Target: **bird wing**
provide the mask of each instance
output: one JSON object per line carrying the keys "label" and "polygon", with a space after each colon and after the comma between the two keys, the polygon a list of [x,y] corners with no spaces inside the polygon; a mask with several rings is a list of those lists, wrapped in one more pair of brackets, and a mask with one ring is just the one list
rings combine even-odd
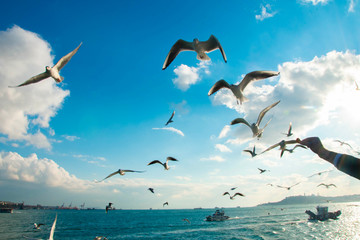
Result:
{"label": "bird wing", "polygon": [[242,123],[246,125],[251,128],[250,124],[243,118],[238,118],[234,119],[233,121],[231,121],[230,125],[234,125],[240,123]]}
{"label": "bird wing", "polygon": [[301,183],[302,182],[299,182],[295,184],[289,187],[291,188]]}
{"label": "bird wing", "polygon": [[15,86],[9,86],[10,88],[14,88],[23,86],[39,82],[49,77],[50,77],[50,73],[46,72],[44,72],[39,74],[35,76],[34,76],[27,80],[23,83],[19,85]]}
{"label": "bird wing", "polygon": [[323,185],[324,186],[327,186],[323,183],[322,183],[318,185],[316,186],[318,187]]}
{"label": "bird wing", "polygon": [[172,161],[178,161],[178,160],[174,158],[169,156],[169,158],[168,156],[166,160],[169,161],[169,160]]}
{"label": "bird wing", "polygon": [[223,88],[229,88],[230,90],[230,85],[224,80],[222,79],[218,81],[212,86],[213,87],[209,90],[208,95],[208,96],[212,95],[214,93]]}
{"label": "bird wing", "polygon": [[53,240],[54,233],[56,225],[57,219],[57,213],[56,216],[52,226],[51,229],[49,237],[49,240]]}
{"label": "bird wing", "polygon": [[289,187],[279,186],[281,185],[276,185],[277,187],[282,188],[286,188],[287,189]]}
{"label": "bird wing", "polygon": [[294,146],[293,150],[298,147],[300,147],[306,149],[307,149],[307,147],[303,145],[299,144],[298,144]]}
{"label": "bird wing", "polygon": [[189,223],[191,222],[189,220],[185,218],[184,220],[183,218],[183,221],[187,221]]}
{"label": "bird wing", "polygon": [[165,125],[168,125],[171,121],[172,123],[172,119],[174,116],[175,112],[174,110],[171,116]]}
{"label": "bird wing", "polygon": [[[112,173],[103,179],[104,180],[98,181],[100,182],[105,180],[106,179],[111,177],[115,175],[120,173],[120,170],[117,171]],[[124,171],[124,170],[123,169],[123,171]]]}
{"label": "bird wing", "polygon": [[142,171],[128,170],[121,170],[124,172],[134,172],[141,173],[146,171]]}
{"label": "bird wing", "polygon": [[262,110],[259,115],[257,121],[256,125],[259,126],[261,121],[266,113],[272,108],[276,106],[280,101],[278,101],[274,103]]}
{"label": "bird wing", "polygon": [[56,67],[59,72],[68,62],[69,62],[72,57],[78,50],[82,44],[81,42],[78,47],[71,52],[66,55],[59,60],[54,66],[55,69]]}
{"label": "bird wing", "polygon": [[242,151],[247,152],[251,154],[252,156],[253,152],[250,150],[244,150]]}
{"label": "bird wing", "polygon": [[335,184],[330,184],[327,186],[332,186],[337,187]]}
{"label": "bird wing", "polygon": [[211,35],[207,41],[203,41],[199,42],[199,45],[202,45],[206,52],[211,52],[217,49],[219,49],[220,50],[222,55],[225,62],[227,62],[227,59],[224,51],[220,43],[217,38],[213,35]]}
{"label": "bird wing", "polygon": [[258,168],[259,171],[264,172],[266,170]]}
{"label": "bird wing", "polygon": [[164,164],[158,160],[155,160],[149,163],[148,164],[148,165],[152,165],[153,164],[158,163],[162,165]]}
{"label": "bird wing", "polygon": [[345,145],[347,145],[352,149],[353,149],[351,145],[348,143],[344,142]]}
{"label": "bird wing", "polygon": [[273,149],[277,147],[278,145],[279,147],[281,142],[280,142],[278,143],[277,143],[271,146],[262,152],[261,153],[261,154],[268,151]]}
{"label": "bird wing", "polygon": [[192,43],[193,42],[188,42],[181,39],[179,39],[172,47],[169,52],[167,56],[163,65],[162,70],[165,70],[171,63],[176,57],[180,52],[185,51],[193,51],[194,49]]}
{"label": "bird wing", "polygon": [[246,86],[252,81],[255,81],[264,79],[270,77],[279,75],[279,72],[273,71],[254,71],[245,75],[245,76],[241,82],[239,86],[241,91],[243,91]]}
{"label": "bird wing", "polygon": [[235,197],[237,195],[244,197],[245,197],[245,195],[241,193],[238,192],[234,194],[233,197]]}
{"label": "bird wing", "polygon": [[168,205],[168,202],[164,202],[166,203],[163,203],[163,206]]}
{"label": "bird wing", "polygon": [[224,191],[223,196],[228,195],[230,195],[229,192],[225,192]]}

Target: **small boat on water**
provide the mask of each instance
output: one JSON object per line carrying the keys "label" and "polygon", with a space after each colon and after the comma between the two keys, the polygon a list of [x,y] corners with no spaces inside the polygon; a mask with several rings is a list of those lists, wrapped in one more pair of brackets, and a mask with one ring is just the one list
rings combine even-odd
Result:
{"label": "small boat on water", "polygon": [[229,219],[229,216],[226,216],[223,210],[216,210],[215,213],[206,217],[206,221],[223,221]]}
{"label": "small boat on water", "polygon": [[309,210],[306,210],[305,213],[309,215],[309,220],[317,220],[324,221],[330,219],[337,219],[337,217],[341,215],[341,211],[339,210],[335,212],[328,212],[328,207],[321,206],[317,206],[316,208],[317,210],[317,214],[316,214]]}

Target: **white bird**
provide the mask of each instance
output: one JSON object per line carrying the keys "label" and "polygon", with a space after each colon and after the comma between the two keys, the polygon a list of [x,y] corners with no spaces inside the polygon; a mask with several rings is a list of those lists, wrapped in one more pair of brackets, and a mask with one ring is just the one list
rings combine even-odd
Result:
{"label": "white bird", "polygon": [[41,223],[37,224],[38,223],[34,223],[34,229],[40,229],[40,225],[41,226],[46,224]]}
{"label": "white bird", "polygon": [[316,173],[315,173],[309,176],[308,178],[310,178],[314,176],[319,175],[320,177],[321,174],[333,171],[334,170],[325,170],[327,171],[323,171]]}
{"label": "white bird", "polygon": [[269,171],[269,170],[258,168],[258,169],[260,172],[260,174],[265,173],[263,172]]}
{"label": "white bird", "polygon": [[182,220],[185,221],[189,223],[190,224],[191,223],[189,219],[185,218]]}
{"label": "white bird", "polygon": [[197,54],[197,59],[200,60],[206,61],[210,60],[209,56],[205,53],[207,53],[211,52],[217,49],[219,49],[221,52],[225,62],[227,62],[226,56],[224,51],[217,38],[213,35],[211,35],[207,41],[200,41],[196,38],[191,42],[185,41],[181,39],[180,39],[173,45],[168,54],[163,65],[162,70],[164,70],[167,68],[180,52],[185,51],[195,51]]}
{"label": "white bird", "polygon": [[222,79],[216,82],[210,90],[209,89],[208,96],[209,96],[221,89],[223,88],[227,88],[231,90],[237,99],[237,103],[239,104],[239,100],[241,105],[244,101],[245,102],[249,100],[243,95],[243,92],[245,88],[250,82],[260,80],[271,77],[276,76],[280,74],[280,72],[272,71],[254,71],[245,75],[243,79],[239,84],[235,85],[231,84],[231,85],[224,80]]}
{"label": "white bird", "polygon": [[322,183],[317,186],[317,187],[322,186],[326,186],[324,187],[328,188],[332,186],[336,187],[336,185],[334,184],[326,184]]}
{"label": "white bird", "polygon": [[145,171],[140,171],[128,170],[124,170],[120,169],[117,171],[112,173],[100,181],[94,181],[97,183],[104,181],[104,180],[113,176],[117,174],[119,174],[123,176],[123,174],[124,176],[126,172],[134,172],[141,173]]}
{"label": "white bird", "polygon": [[288,137],[292,136],[293,135],[292,130],[292,124],[290,121],[288,132],[286,133],[282,133],[284,134]]}
{"label": "white bird", "polygon": [[168,166],[168,162],[169,160],[172,161],[178,161],[178,160],[172,157],[167,157],[166,161],[167,162],[163,163],[158,160],[155,160],[147,164],[150,165],[157,163],[163,165],[163,166],[165,170],[169,170],[171,168]]}
{"label": "white bird", "polygon": [[165,205],[169,205],[168,202],[164,202],[166,203],[163,203],[163,208]]}
{"label": "white bird", "polygon": [[170,118],[165,125],[166,127],[169,123],[173,122],[172,119],[174,116],[175,112],[174,110]]}
{"label": "white bird", "polygon": [[350,144],[340,140],[334,140],[335,142],[339,142],[340,144],[340,146],[346,145],[350,147],[352,149],[353,149],[351,145]]}
{"label": "white bird", "polygon": [[42,73],[32,77],[23,83],[19,85],[15,86],[8,86],[11,87],[19,87],[31,84],[36,83],[45,79],[51,77],[58,83],[62,82],[64,78],[60,76],[59,71],[69,62],[72,57],[78,50],[82,44],[81,42],[80,45],[75,49],[74,50],[63,57],[52,67],[46,66],[45,68],[45,72]]}
{"label": "white bird", "polygon": [[286,149],[285,147],[284,151],[288,151],[289,153],[293,153],[293,152],[297,147],[301,147],[302,148],[307,149],[307,147],[303,145],[299,144],[295,145],[292,149]]}
{"label": "white bird", "polygon": [[296,144],[297,142],[297,140],[289,140],[287,141],[283,140],[281,141],[280,142],[273,145],[262,152],[261,153],[261,154],[277,147],[277,146],[281,147],[279,148],[281,151],[281,152],[280,156],[281,158],[285,150],[287,144]]}
{"label": "white bird", "polygon": [[257,155],[255,151],[255,147],[254,145],[253,150],[244,150],[242,151],[250,153],[252,157],[255,157]]}
{"label": "white bird", "polygon": [[257,137],[260,138],[266,126],[267,126],[271,119],[270,119],[261,130],[259,127],[259,126],[265,114],[272,108],[277,105],[280,101],[277,101],[277,102],[267,107],[261,111],[258,117],[257,122],[250,125],[244,118],[237,118],[233,120],[230,124],[232,125],[240,123],[242,123],[246,125],[251,129],[253,133],[253,137]]}
{"label": "white bird", "polygon": [[56,225],[57,219],[57,213],[51,229],[49,237],[49,240],[53,240],[54,233]]}
{"label": "white bird", "polygon": [[299,182],[289,187],[277,185],[276,186],[280,188],[284,188],[288,190],[289,190],[293,187],[301,183],[302,182]]}
{"label": "white bird", "polygon": [[238,193],[235,193],[232,197],[229,192],[227,192],[223,193],[223,196],[228,195],[229,195],[231,200],[234,200],[234,197],[238,195],[244,197],[245,197],[245,195],[241,193],[237,192]]}

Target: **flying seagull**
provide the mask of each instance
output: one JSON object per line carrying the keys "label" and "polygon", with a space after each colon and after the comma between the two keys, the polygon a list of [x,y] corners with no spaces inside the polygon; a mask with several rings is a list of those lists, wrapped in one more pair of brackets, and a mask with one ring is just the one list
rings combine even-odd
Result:
{"label": "flying seagull", "polygon": [[49,237],[49,240],[53,240],[54,233],[56,225],[57,219],[57,213],[56,216],[52,226],[51,229]]}
{"label": "flying seagull", "polygon": [[258,154],[255,153],[255,146],[254,146],[252,151],[250,150],[244,150],[242,151],[250,153],[252,157],[254,157]]}
{"label": "flying seagull", "polygon": [[112,210],[112,204],[114,203],[109,202],[107,206],[106,204],[106,209],[105,207],[106,212],[107,214],[109,210]]}
{"label": "flying seagull", "polygon": [[334,140],[335,142],[339,142],[340,144],[340,146],[346,145],[350,147],[352,149],[353,149],[351,145],[343,141],[339,140]]}
{"label": "flying seagull", "polygon": [[269,170],[258,168],[258,169],[260,172],[260,174],[265,173],[263,172],[269,171]]}
{"label": "flying seagull", "polygon": [[336,187],[336,185],[334,184],[326,184],[322,183],[317,186],[317,187],[322,186],[326,186],[324,187],[328,188],[332,186]]}
{"label": "flying seagull", "polygon": [[230,124],[233,125],[240,123],[242,123],[246,125],[251,129],[253,133],[253,137],[257,137],[258,139],[261,137],[264,130],[266,126],[267,126],[271,119],[270,119],[261,130],[259,127],[259,126],[264,116],[269,110],[277,105],[280,101],[278,101],[267,107],[261,111],[258,117],[257,122],[250,125],[244,118],[237,118],[233,120]]}
{"label": "flying seagull", "polygon": [[297,147],[301,147],[302,148],[307,149],[307,147],[303,145],[299,144],[295,145],[292,149],[286,149],[285,147],[284,151],[288,151],[289,153],[293,153],[293,152]]}
{"label": "flying seagull", "polygon": [[323,171],[315,173],[309,176],[308,178],[310,178],[314,176],[319,175],[320,177],[321,174],[333,171],[334,170],[325,170],[327,171]]}
{"label": "flying seagull", "polygon": [[36,83],[45,79],[51,77],[58,83],[62,82],[64,78],[60,76],[59,72],[70,60],[73,56],[78,50],[82,44],[81,42],[80,45],[75,49],[74,50],[63,57],[52,67],[46,66],[45,68],[45,72],[42,73],[32,77],[23,83],[19,85],[15,86],[8,86],[11,87],[19,87],[31,84]]}
{"label": "flying seagull", "polygon": [[169,160],[172,161],[178,161],[178,160],[172,157],[167,157],[166,161],[167,162],[163,163],[158,160],[155,160],[149,163],[148,165],[152,165],[153,164],[158,163],[162,165],[163,165],[163,166],[165,170],[169,170],[171,168],[168,166],[168,162]]}
{"label": "flying seagull", "polygon": [[230,189],[233,190],[234,190],[238,187],[234,187],[232,188]]}
{"label": "flying seagull", "polygon": [[185,218],[182,220],[185,221],[189,223],[190,224],[191,223],[189,219]]}
{"label": "flying seagull", "polygon": [[173,116],[174,117],[175,112],[174,110],[170,118],[165,125],[166,126],[170,123],[174,122],[172,120]]}
{"label": "flying seagull", "polygon": [[227,62],[227,59],[224,51],[217,38],[213,35],[211,35],[207,41],[200,41],[196,38],[191,42],[185,41],[181,39],[180,39],[173,45],[168,54],[163,65],[162,70],[164,70],[167,68],[180,52],[185,51],[195,51],[197,54],[197,59],[200,60],[206,61],[210,60],[209,56],[205,53],[207,53],[211,52],[217,49],[219,49],[221,52],[225,62]]}
{"label": "flying seagull", "polygon": [[284,188],[288,190],[289,190],[293,187],[301,183],[302,182],[299,182],[289,187],[277,185],[276,186],[280,188]]}
{"label": "flying seagull", "polygon": [[149,191],[153,193],[154,193],[154,189],[152,188],[148,188]]}
{"label": "flying seagull", "polygon": [[289,140],[287,141],[284,140],[280,141],[280,142],[273,145],[262,152],[261,154],[277,147],[278,146],[280,146],[281,153],[280,156],[281,158],[285,150],[286,145],[289,144],[296,144],[297,142],[297,140]]}
{"label": "flying seagull", "polygon": [[34,229],[40,229],[40,225],[41,226],[46,224],[41,223],[37,224],[38,223],[34,223]]}
{"label": "flying seagull", "polygon": [[134,172],[141,173],[145,171],[140,171],[128,170],[124,170],[120,169],[117,171],[112,173],[106,177],[102,180],[100,181],[96,181],[96,183],[98,183],[104,181],[104,180],[113,176],[117,174],[124,175],[125,175],[126,172]]}
{"label": "flying seagull", "polygon": [[249,100],[243,95],[243,92],[245,88],[250,82],[260,80],[271,77],[276,76],[280,74],[280,72],[272,71],[254,71],[245,75],[245,76],[240,83],[236,85],[227,83],[226,81],[222,79],[216,82],[210,90],[209,89],[208,96],[209,96],[213,94],[219,90],[223,88],[227,88],[230,89],[237,99],[237,103],[243,104],[241,103],[245,102]]}
{"label": "flying seagull", "polygon": [[288,132],[286,133],[282,133],[284,134],[288,137],[292,136],[293,135],[292,130],[292,124],[290,121]]}
{"label": "flying seagull", "polygon": [[166,203],[163,203],[163,208],[165,205],[169,205],[168,202],[164,202]]}
{"label": "flying seagull", "polygon": [[238,195],[244,197],[245,197],[245,195],[241,193],[237,192],[238,193],[235,193],[232,197],[229,192],[227,192],[223,193],[223,196],[228,195],[229,195],[231,200],[234,200],[234,197]]}

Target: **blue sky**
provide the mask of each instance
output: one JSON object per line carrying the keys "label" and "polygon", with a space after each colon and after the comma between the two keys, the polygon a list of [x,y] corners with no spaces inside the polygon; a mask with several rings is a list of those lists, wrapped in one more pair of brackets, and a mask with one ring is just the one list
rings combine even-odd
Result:
{"label": "blue sky", "polygon": [[[292,121],[294,137],[319,136],[328,149],[356,155],[354,151],[333,141],[339,139],[350,143],[356,151],[360,151],[359,123],[360,115],[354,111],[360,98],[360,92],[354,89],[360,70],[359,41],[360,8],[358,1],[314,0],[239,1],[221,3],[214,1],[169,1],[109,2],[87,1],[86,4],[63,1],[9,2],[0,10],[0,148],[0,199],[54,205],[71,202],[78,206],[84,202],[89,206],[102,207],[111,200],[119,208],[162,208],[162,203],[168,201],[171,208],[250,206],[269,201],[277,201],[287,196],[302,194],[319,194],[331,196],[359,193],[359,181],[336,170],[316,178],[306,178],[315,172],[334,169],[331,165],[321,160],[309,150],[300,150],[280,158],[277,149],[253,158],[242,151],[255,146],[260,151],[285,138],[284,134]],[[209,53],[210,62],[199,62],[193,52],[181,52],[166,70],[161,70],[165,58],[173,44],[180,38],[189,41],[198,38],[203,42],[212,34],[218,38],[229,60],[225,64],[219,50]],[[232,83],[239,82],[245,74],[255,70],[267,70],[280,71],[280,76],[252,83],[245,90],[245,94],[250,100],[239,107],[230,91],[223,90],[208,98],[207,92],[219,78]],[[43,71],[46,65],[52,66],[63,56],[73,50],[80,42],[84,42],[77,53],[61,71],[64,81],[58,85],[51,79],[17,89],[11,89],[6,86],[19,84],[30,77]],[[253,123],[262,109],[279,100],[279,104],[265,115],[262,125],[272,119],[260,140],[253,139],[251,131],[245,125],[228,127],[232,119],[242,117]],[[147,171],[143,173],[128,173],[124,176],[116,176],[96,185],[93,179],[101,179],[120,168]],[[172,162],[170,171],[164,171],[160,165],[146,166],[151,161],[157,159],[164,161],[168,155],[175,157],[180,162]],[[221,194],[235,186],[247,196],[232,201]],[[290,185],[299,181],[303,182],[290,191],[269,187],[267,183]],[[183,135],[162,128],[175,109],[174,122],[168,126],[180,131]],[[337,184],[337,189],[323,189],[315,187],[321,182]],[[257,172],[258,167],[271,170],[261,175]],[[149,186],[155,189],[155,196],[146,190]]]}

